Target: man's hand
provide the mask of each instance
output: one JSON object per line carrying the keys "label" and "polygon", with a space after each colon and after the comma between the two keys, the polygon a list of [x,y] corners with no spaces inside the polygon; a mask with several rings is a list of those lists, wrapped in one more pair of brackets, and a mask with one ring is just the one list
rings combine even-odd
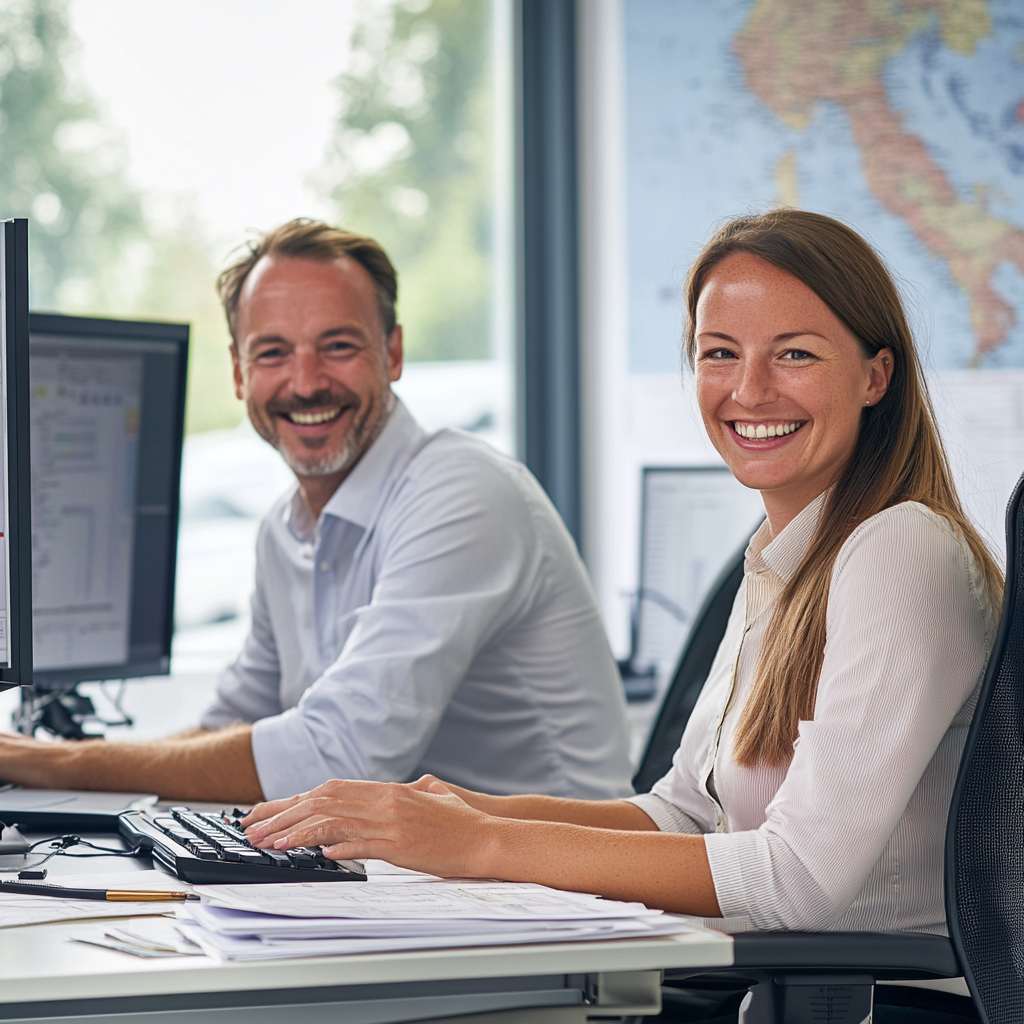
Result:
{"label": "man's hand", "polygon": [[251,843],[258,847],[283,849],[309,845],[323,845],[325,854],[334,859],[380,858],[394,864],[450,877],[486,875],[483,856],[489,822],[497,820],[474,808],[439,780],[429,776],[410,784],[333,780],[297,797],[258,804],[243,821]]}
{"label": "man's hand", "polygon": [[253,757],[250,725],[237,725],[213,732],[204,730],[146,743],[83,741],[48,742],[0,732],[0,779],[36,788],[100,790],[155,793],[166,799],[199,800],[251,803],[263,797]]}

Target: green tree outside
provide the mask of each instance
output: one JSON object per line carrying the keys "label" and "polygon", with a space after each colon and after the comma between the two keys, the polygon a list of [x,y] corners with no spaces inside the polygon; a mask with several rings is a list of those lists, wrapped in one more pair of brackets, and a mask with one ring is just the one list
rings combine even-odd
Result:
{"label": "green tree outside", "polygon": [[127,155],[120,139],[104,122],[94,102],[70,80],[66,69],[73,61],[76,48],[64,0],[4,0],[0,14],[0,216],[29,218],[31,307],[36,310],[116,317],[189,321],[192,327],[188,391],[187,429],[192,432],[236,425],[244,413],[233,393],[227,349],[229,338],[214,290],[216,267],[201,224],[184,208],[168,230],[156,231],[145,214],[144,196],[127,178]]}
{"label": "green tree outside", "polygon": [[62,309],[69,305],[108,304],[131,289],[131,248],[146,238],[139,193],[127,186],[123,175],[124,155],[116,137],[105,127],[89,98],[73,94],[64,68],[73,52],[65,5],[58,0],[8,0],[0,6],[0,194],[3,198],[3,216],[31,218],[31,286],[34,309]]}
{"label": "green tree outside", "polygon": [[[490,0],[408,0],[396,4],[366,3],[354,28],[347,70],[337,78],[340,113],[317,185],[336,207],[338,224],[374,235],[388,248],[400,272],[401,305],[409,360],[486,359],[490,354],[491,168]],[[213,282],[226,254],[213,254],[204,228],[187,204],[158,218],[147,215],[147,197],[130,181],[126,148],[72,74],[77,43],[70,31],[66,0],[3,0],[0,15],[0,216],[29,217],[31,308],[75,314],[188,321],[192,325],[186,430],[193,432],[235,426],[245,413],[233,393],[226,327]]]}
{"label": "green tree outside", "polygon": [[492,178],[491,3],[487,0],[410,0],[389,6],[366,5],[353,33],[347,70],[336,79],[341,109],[321,184],[335,204],[340,225],[375,236],[390,252],[400,274],[400,313],[406,329],[406,349],[409,360],[482,359],[491,356],[489,317],[491,280]]}

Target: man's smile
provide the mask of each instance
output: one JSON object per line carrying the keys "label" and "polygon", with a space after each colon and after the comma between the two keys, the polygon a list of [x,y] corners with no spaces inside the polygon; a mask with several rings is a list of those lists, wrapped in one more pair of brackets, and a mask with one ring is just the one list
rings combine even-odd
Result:
{"label": "man's smile", "polygon": [[293,411],[280,414],[286,419],[297,425],[306,426],[319,425],[337,419],[342,413],[345,407],[337,406],[326,410],[306,412]]}

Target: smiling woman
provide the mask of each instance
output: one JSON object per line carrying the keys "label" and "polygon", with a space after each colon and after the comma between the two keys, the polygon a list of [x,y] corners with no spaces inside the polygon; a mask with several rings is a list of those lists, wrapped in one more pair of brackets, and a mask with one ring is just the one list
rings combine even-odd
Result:
{"label": "smiling woman", "polygon": [[875,252],[849,228],[819,214],[782,210],[729,223],[706,246],[687,277],[686,349],[695,367],[700,410],[709,435],[739,481],[761,491],[769,517],[747,548],[745,575],[721,646],[668,774],[649,793],[621,801],[585,802],[534,796],[497,797],[463,790],[428,777],[406,786],[335,781],[291,799],[256,806],[246,822],[252,840],[265,847],[323,843],[332,858],[375,857],[444,875],[474,875],[546,883],[711,917],[727,928],[944,931],[942,864],[946,810],[992,636],[1002,578],[960,507],[935,430],[911,335],[893,282]]}

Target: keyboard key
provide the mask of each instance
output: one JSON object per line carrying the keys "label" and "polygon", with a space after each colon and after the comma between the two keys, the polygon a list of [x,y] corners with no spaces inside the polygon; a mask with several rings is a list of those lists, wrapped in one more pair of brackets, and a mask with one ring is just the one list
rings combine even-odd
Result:
{"label": "keyboard key", "polygon": [[261,864],[266,862],[262,851],[252,850],[243,850],[237,853],[242,863],[253,864]]}

